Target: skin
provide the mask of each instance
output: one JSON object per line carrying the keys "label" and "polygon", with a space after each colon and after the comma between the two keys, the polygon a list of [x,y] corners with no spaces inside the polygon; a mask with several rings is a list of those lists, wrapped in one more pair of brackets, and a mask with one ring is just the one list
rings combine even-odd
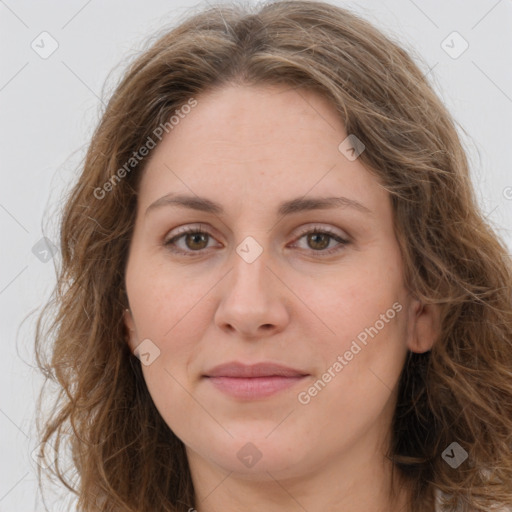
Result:
{"label": "skin", "polygon": [[[167,134],[153,151],[140,185],[136,222],[126,269],[126,285],[130,309],[124,314],[132,352],[146,338],[161,352],[142,372],[153,400],[166,423],[185,444],[197,498],[195,508],[199,511],[378,511],[405,510],[406,491],[401,486],[395,503],[389,497],[391,464],[385,459],[399,376],[408,350],[422,352],[430,349],[437,335],[439,312],[432,306],[423,306],[404,286],[402,260],[393,228],[391,198],[359,159],[350,162],[337,147],[348,136],[332,105],[317,93],[280,86],[227,86],[196,97],[198,105]],[[260,400],[239,400],[220,392],[202,375],[213,366],[234,360],[248,364],[263,361],[279,362],[310,374],[295,386]],[[299,403],[298,394],[311,387],[348,350],[358,334],[376,323],[397,301],[403,308],[306,404]],[[277,207],[282,201],[302,197],[344,196],[361,203],[372,212],[368,214],[349,207],[322,209],[277,216]],[[149,205],[170,192],[203,196],[221,204],[225,213],[215,214],[169,205],[146,212]],[[175,242],[176,250],[188,251],[192,256],[176,254],[163,244],[182,227],[199,227],[208,235],[183,237]],[[248,235],[262,247],[262,253],[250,264],[235,250]],[[236,453],[250,441],[262,456],[251,468],[243,464]],[[345,246],[329,236],[317,240],[304,234],[328,228],[349,241]],[[321,256],[334,247],[337,252]]]}

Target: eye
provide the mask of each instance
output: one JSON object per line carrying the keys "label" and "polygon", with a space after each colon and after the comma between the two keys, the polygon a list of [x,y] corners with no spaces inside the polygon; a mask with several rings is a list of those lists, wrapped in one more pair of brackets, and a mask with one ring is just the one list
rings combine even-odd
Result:
{"label": "eye", "polygon": [[[317,226],[312,227],[302,233],[297,240],[300,240],[306,237],[306,242],[313,252],[320,253],[322,255],[329,255],[336,252],[339,252],[342,248],[351,242],[337,234],[329,228],[324,228]],[[333,240],[339,243],[338,245],[327,250],[325,250]]]}
{"label": "eye", "polygon": [[[212,235],[200,227],[186,228],[180,231],[174,236],[163,243],[173,252],[189,256],[194,256],[208,248],[208,242]],[[314,227],[302,232],[297,240],[307,237],[306,242],[310,247],[310,249],[304,249],[324,255],[329,255],[340,250],[351,242],[343,238],[328,228],[322,228],[314,225]],[[338,245],[327,250],[332,241],[338,242]],[[186,247],[178,245],[182,238]]]}
{"label": "eye", "polygon": [[[164,245],[174,252],[190,256],[192,256],[197,253],[206,248],[208,244],[208,239],[211,235],[199,226],[194,228],[187,228],[180,231],[176,235],[164,242]],[[185,248],[179,246],[177,243],[180,239],[184,239]]]}

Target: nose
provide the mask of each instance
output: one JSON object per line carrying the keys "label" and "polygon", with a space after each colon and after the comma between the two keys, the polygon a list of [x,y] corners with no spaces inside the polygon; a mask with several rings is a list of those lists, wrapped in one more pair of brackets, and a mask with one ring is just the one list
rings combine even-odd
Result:
{"label": "nose", "polygon": [[218,289],[220,297],[214,320],[217,326],[228,333],[238,333],[241,337],[253,339],[270,336],[284,330],[289,321],[290,313],[288,309],[290,304],[287,294],[288,289],[283,283],[275,264],[270,261],[266,250],[255,260],[250,262],[234,251],[232,261],[232,269],[220,285]]}

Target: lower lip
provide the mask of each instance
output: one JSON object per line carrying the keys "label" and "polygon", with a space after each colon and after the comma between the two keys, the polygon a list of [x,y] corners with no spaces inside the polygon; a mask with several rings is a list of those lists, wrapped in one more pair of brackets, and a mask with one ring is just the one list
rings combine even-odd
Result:
{"label": "lower lip", "polygon": [[219,390],[235,398],[248,399],[253,399],[264,398],[291,387],[303,380],[305,376],[290,377],[276,376],[269,376],[267,377],[239,378],[231,377],[207,377],[210,382]]}

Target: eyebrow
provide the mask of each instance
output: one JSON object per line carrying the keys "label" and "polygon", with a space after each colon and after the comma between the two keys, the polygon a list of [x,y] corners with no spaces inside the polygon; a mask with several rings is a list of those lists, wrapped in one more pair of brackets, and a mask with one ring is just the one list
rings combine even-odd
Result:
{"label": "eyebrow", "polygon": [[[355,200],[345,197],[324,197],[308,198],[301,197],[282,202],[279,206],[277,212],[278,216],[286,216],[292,214],[308,211],[324,209],[341,208],[352,208],[366,214],[373,215],[373,212],[361,203]],[[218,203],[204,197],[176,194],[171,193],[164,196],[152,203],[146,210],[145,215],[150,212],[165,206],[176,206],[219,215],[224,213],[223,207]]]}

